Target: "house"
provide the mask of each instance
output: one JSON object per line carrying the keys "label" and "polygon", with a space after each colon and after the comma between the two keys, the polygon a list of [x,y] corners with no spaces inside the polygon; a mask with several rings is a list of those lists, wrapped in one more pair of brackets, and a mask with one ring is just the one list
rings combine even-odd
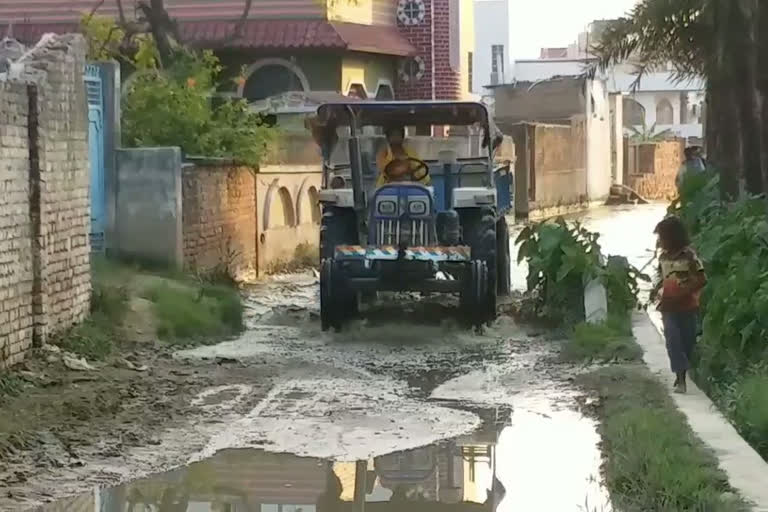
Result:
{"label": "house", "polygon": [[522,81],[493,87],[496,123],[504,133],[512,135],[515,142],[516,164],[515,170],[516,194],[515,212],[518,217],[542,217],[587,207],[592,203],[604,201],[610,194],[611,186],[623,173],[618,165],[623,162],[622,141],[617,132],[621,127],[621,103],[619,95],[610,94],[605,79],[568,76],[535,81]]}
{"label": "house", "polygon": [[[177,21],[181,39],[187,44],[213,49],[233,77],[245,69],[244,79],[230,93],[254,103],[288,92],[334,92],[365,99],[464,99],[469,93],[469,58],[474,43],[471,0],[263,0],[254,2],[236,33],[236,27],[244,14],[245,0],[224,2],[209,0],[164,0],[167,11]],[[24,42],[33,43],[44,33],[76,31],[81,16],[95,8],[98,14],[118,17],[118,0],[48,0],[45,6],[20,0],[4,0],[0,5],[0,35],[4,30]],[[136,0],[122,0],[122,13],[128,19],[134,18]]]}
{"label": "house", "polygon": [[484,95],[487,86],[500,84],[506,82],[505,77],[511,77],[510,43],[511,39],[510,24],[510,0],[475,0],[475,48],[472,57],[472,91],[476,94]]}
{"label": "house", "polygon": [[[701,138],[703,133],[702,116],[702,106],[704,98],[704,82],[700,79],[677,80],[673,70],[659,70],[646,74],[638,82],[635,66],[629,62],[612,67],[603,74],[610,93],[623,94],[624,123],[628,133],[633,129],[646,132],[653,126],[655,134],[667,130],[673,135],[684,138]],[[577,41],[567,48],[543,48],[539,59],[517,60],[514,66],[514,80],[535,82],[558,76],[578,76],[597,61],[589,50],[605,28],[609,20],[600,20],[592,23],[589,30],[579,35]]]}

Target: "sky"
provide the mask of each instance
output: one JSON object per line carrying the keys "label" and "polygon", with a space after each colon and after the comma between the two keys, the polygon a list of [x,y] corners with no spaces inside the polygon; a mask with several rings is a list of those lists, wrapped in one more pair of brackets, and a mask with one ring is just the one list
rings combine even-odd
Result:
{"label": "sky", "polygon": [[619,17],[633,7],[637,0],[508,0],[510,5],[511,59],[538,58],[541,47],[564,47],[576,41],[578,34],[583,31],[592,20]]}

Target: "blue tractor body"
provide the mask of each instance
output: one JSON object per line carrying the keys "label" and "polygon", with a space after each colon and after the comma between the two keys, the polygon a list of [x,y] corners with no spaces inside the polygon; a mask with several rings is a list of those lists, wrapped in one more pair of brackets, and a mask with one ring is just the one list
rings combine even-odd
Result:
{"label": "blue tractor body", "polygon": [[[505,215],[512,206],[513,178],[509,164],[495,168],[493,154],[499,137],[492,129],[486,108],[477,103],[351,102],[347,104],[328,104],[320,107],[312,132],[325,154],[324,186],[319,196],[324,209],[321,233],[321,313],[324,329],[340,328],[346,319],[357,312],[361,297],[380,291],[411,291],[460,293],[462,310],[469,323],[477,325],[495,318],[497,295],[509,292],[509,238]],[[485,150],[466,157],[458,157],[455,151],[442,151],[438,159],[414,159],[429,174],[429,185],[413,181],[398,181],[376,186],[376,172],[384,172],[364,163],[374,160],[362,150],[366,143],[361,133],[367,126],[385,126],[394,122],[405,126],[432,125],[473,127]],[[332,164],[332,156],[338,144],[340,127],[348,131],[347,152],[349,163]],[[428,144],[445,142],[435,138],[424,140]]]}

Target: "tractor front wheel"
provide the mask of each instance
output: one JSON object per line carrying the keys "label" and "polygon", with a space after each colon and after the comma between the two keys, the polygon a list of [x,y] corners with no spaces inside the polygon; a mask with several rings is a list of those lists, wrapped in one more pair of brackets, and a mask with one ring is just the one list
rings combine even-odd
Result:
{"label": "tractor front wheel", "polygon": [[464,278],[464,285],[460,297],[460,305],[462,316],[466,322],[474,327],[478,327],[485,323],[487,319],[488,303],[488,284],[489,280],[487,262],[480,260],[473,260],[470,263]]}

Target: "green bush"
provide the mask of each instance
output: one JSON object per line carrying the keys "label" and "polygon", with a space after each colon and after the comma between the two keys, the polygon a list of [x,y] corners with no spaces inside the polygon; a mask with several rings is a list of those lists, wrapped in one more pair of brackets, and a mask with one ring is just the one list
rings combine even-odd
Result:
{"label": "green bush", "polygon": [[686,223],[707,272],[708,282],[702,295],[703,333],[698,346],[695,364],[695,377],[728,415],[747,440],[768,458],[768,403],[765,399],[768,385],[764,364],[768,359],[768,205],[764,198],[745,198],[728,204],[720,200],[717,175],[708,174],[690,177],[684,184],[680,199],[670,207],[670,213],[676,214]]}
{"label": "green bush", "polygon": [[613,317],[628,317],[629,313],[637,303],[638,283],[639,279],[648,279],[621,257],[609,257],[605,262],[599,243],[599,234],[590,232],[576,222],[570,225],[560,218],[555,221],[536,224],[525,228],[515,242],[520,245],[517,262],[526,261],[529,269],[527,279],[528,291],[533,294],[537,315],[556,323],[574,324],[584,320],[584,287],[591,280],[600,279],[605,286],[608,297],[609,315]]}
{"label": "green bush", "polygon": [[221,286],[206,285],[198,289],[160,284],[149,291],[148,298],[154,303],[159,337],[171,342],[189,340],[208,342],[218,341],[219,337],[235,334],[242,330],[243,310],[240,298],[235,290]]}
{"label": "green bush", "polygon": [[185,53],[168,69],[163,70],[153,69],[141,70],[128,88],[122,104],[122,123],[124,144],[129,147],[148,146],[180,146],[185,154],[210,157],[228,157],[247,165],[258,166],[267,148],[267,144],[274,138],[274,130],[264,124],[260,115],[250,111],[245,100],[214,102],[212,96],[219,86],[217,80],[222,69],[218,60],[210,51],[201,54]]}

